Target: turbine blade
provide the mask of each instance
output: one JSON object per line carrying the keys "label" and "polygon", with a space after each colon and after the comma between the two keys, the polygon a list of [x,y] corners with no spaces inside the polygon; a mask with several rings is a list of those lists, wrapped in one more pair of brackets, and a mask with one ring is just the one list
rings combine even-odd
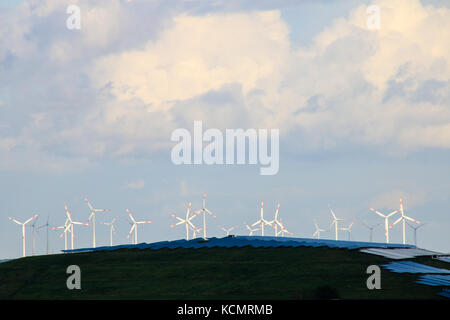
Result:
{"label": "turbine blade", "polygon": [[381,217],[385,218],[386,216],[372,208],[369,208],[371,211],[375,213]]}
{"label": "turbine blade", "polygon": [[397,213],[398,212],[400,212],[400,210],[396,210],[392,212],[385,217],[389,217]]}
{"label": "turbine blade", "polygon": [[404,216],[405,219],[418,224],[421,224],[421,222],[410,217],[406,216]]}
{"label": "turbine blade", "polygon": [[391,228],[401,221],[403,217],[400,217],[400,218],[395,221],[395,222],[391,224],[390,228]]}
{"label": "turbine blade", "polygon": [[20,225],[24,224],[20,222],[19,221],[14,219],[10,217],[8,217],[10,220]]}
{"label": "turbine blade", "polygon": [[84,199],[86,202],[91,211],[94,211],[94,208],[93,207],[88,200],[86,196]]}
{"label": "turbine blade", "polygon": [[127,208],[126,210],[129,216],[133,222],[134,223],[136,223],[136,221],[132,215],[129,209]]}
{"label": "turbine blade", "polygon": [[128,234],[127,239],[130,237],[136,226],[136,224],[132,224],[134,225],[132,226],[129,233]]}

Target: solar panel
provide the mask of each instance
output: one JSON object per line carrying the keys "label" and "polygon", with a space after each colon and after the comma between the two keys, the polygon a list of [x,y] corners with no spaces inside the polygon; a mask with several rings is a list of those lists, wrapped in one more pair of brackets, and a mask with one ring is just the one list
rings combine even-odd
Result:
{"label": "solar panel", "polygon": [[259,247],[324,247],[354,249],[367,248],[416,248],[411,245],[366,242],[333,240],[323,239],[298,238],[286,237],[254,236],[233,236],[235,237],[214,238],[210,238],[206,240],[202,238],[198,238],[190,240],[186,240],[164,241],[152,243],[142,243],[135,245],[128,245],[106,246],[94,248],[85,248],[70,250],[61,250],[64,252],[103,251],[101,250],[116,250],[125,248],[130,249],[134,248],[143,249],[148,249],[157,250],[163,248],[171,248],[169,249],[181,248],[226,247],[224,248],[251,246],[256,248]]}

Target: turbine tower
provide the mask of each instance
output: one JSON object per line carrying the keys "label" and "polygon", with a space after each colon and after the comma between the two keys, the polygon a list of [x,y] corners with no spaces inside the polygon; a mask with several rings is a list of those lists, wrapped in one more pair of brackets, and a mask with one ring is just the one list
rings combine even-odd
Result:
{"label": "turbine tower", "polygon": [[321,232],[325,232],[328,230],[322,229],[319,227],[317,222],[315,218],[314,220],[314,224],[316,229],[312,236],[313,238],[316,237],[318,238],[316,239],[320,239],[320,234]]}
{"label": "turbine tower", "polygon": [[88,219],[88,222],[89,224],[92,218],[93,236],[93,248],[96,248],[96,242],[95,223],[95,214],[98,212],[107,212],[111,210],[107,209],[94,209],[94,208],[90,203],[87,198],[86,196],[84,199],[86,202],[91,212],[91,213]]}
{"label": "turbine tower", "polygon": [[339,221],[343,221],[343,219],[339,218],[338,219],[330,206],[329,207],[329,208],[333,218],[333,222],[330,226],[330,229],[333,225],[334,223],[335,229],[335,240],[338,240],[338,229],[339,231],[338,223]]}
{"label": "turbine tower", "polygon": [[402,221],[403,240],[403,244],[407,244],[406,243],[405,226],[406,220],[413,222],[417,224],[421,224],[421,222],[405,215],[404,213],[404,209],[403,205],[402,198],[400,198],[400,209],[401,217],[394,222],[391,226],[391,228],[397,224],[398,222]]}
{"label": "turbine tower", "polygon": [[261,233],[262,236],[264,236],[264,225],[272,226],[272,224],[268,221],[264,219],[263,214],[263,201],[261,201],[260,217],[261,218],[250,226],[253,227],[259,225],[260,225]]}
{"label": "turbine tower", "polygon": [[390,217],[400,211],[398,210],[396,210],[392,212],[389,214],[385,215],[379,212],[372,208],[369,208],[370,210],[378,215],[383,218],[384,218],[385,224],[385,235],[386,243],[389,243],[389,223],[388,221]]}
{"label": "turbine tower", "polygon": [[36,214],[24,222],[23,223],[13,218],[9,217],[8,218],[12,221],[22,226],[22,233],[23,251],[23,257],[27,256],[26,255],[26,235],[25,228],[28,223],[39,216],[39,214]]}
{"label": "turbine tower", "polygon": [[186,240],[189,240],[189,229],[191,228],[196,231],[199,232],[198,228],[193,225],[191,221],[193,218],[197,216],[197,213],[194,212],[194,214],[190,215],[191,206],[191,202],[189,202],[187,211],[186,212],[186,218],[184,219],[181,218],[176,216],[173,214],[171,214],[171,216],[180,221],[176,223],[169,226],[172,227],[179,225],[185,224],[186,232]]}
{"label": "turbine tower", "polygon": [[109,226],[110,230],[110,246],[113,246],[113,233],[115,233],[115,231],[114,224],[117,218],[118,217],[114,217],[112,221],[110,222],[100,222],[103,224]]}
{"label": "turbine tower", "polygon": [[129,216],[132,221],[132,226],[128,235],[127,238],[128,239],[133,232],[134,230],[134,244],[137,244],[138,234],[138,224],[144,224],[153,223],[150,221],[145,220],[141,221],[136,221],[129,210],[130,209],[126,209],[127,212]]}
{"label": "turbine tower", "polygon": [[[216,218],[216,216],[211,212],[207,209],[205,204],[206,202],[206,192],[204,192],[203,197],[203,202],[202,207],[199,211],[195,212],[195,215],[203,213],[203,238],[206,239],[207,237],[206,217],[206,214],[208,214],[213,217]],[[195,233],[195,230],[194,231]]]}

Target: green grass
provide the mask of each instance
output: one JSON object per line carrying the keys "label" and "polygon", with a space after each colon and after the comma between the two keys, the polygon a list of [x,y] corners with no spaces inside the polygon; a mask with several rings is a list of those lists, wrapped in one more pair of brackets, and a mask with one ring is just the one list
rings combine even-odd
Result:
{"label": "green grass", "polygon": [[[245,248],[223,248],[139,250],[122,250],[29,257],[14,260],[0,264],[0,299],[316,299],[321,297],[320,292],[334,290],[343,299],[441,299],[436,294],[441,288],[416,284],[417,275],[396,274],[381,268],[381,290],[367,290],[366,281],[369,275],[365,273],[368,266],[374,264],[378,265],[389,263],[389,259],[346,249],[301,247],[297,248]],[[67,277],[66,268],[73,263],[81,268],[81,290],[68,290],[66,286]],[[445,268],[447,264],[425,257],[412,260],[435,266]]]}

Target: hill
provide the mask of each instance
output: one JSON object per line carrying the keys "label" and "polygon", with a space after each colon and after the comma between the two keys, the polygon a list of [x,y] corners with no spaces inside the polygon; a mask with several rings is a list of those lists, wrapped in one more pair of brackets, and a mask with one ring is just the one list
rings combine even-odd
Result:
{"label": "hill", "polygon": [[[386,264],[392,260],[383,257],[341,248],[317,247],[280,247],[256,248],[248,246],[246,247],[222,248],[218,247],[194,249],[186,248],[150,250],[130,249],[121,249],[113,251],[100,251],[28,257],[13,260],[0,264],[0,299],[272,299],[317,299],[338,297],[344,299],[441,299],[436,293],[442,288],[416,284],[417,275],[407,274],[397,274],[381,268],[381,290],[367,290],[366,281],[369,276],[366,272],[367,266]],[[66,286],[67,275],[66,268],[70,265],[78,265],[81,270],[81,290],[68,290]],[[443,268],[449,266],[444,262],[436,261],[427,256],[409,260]]]}

